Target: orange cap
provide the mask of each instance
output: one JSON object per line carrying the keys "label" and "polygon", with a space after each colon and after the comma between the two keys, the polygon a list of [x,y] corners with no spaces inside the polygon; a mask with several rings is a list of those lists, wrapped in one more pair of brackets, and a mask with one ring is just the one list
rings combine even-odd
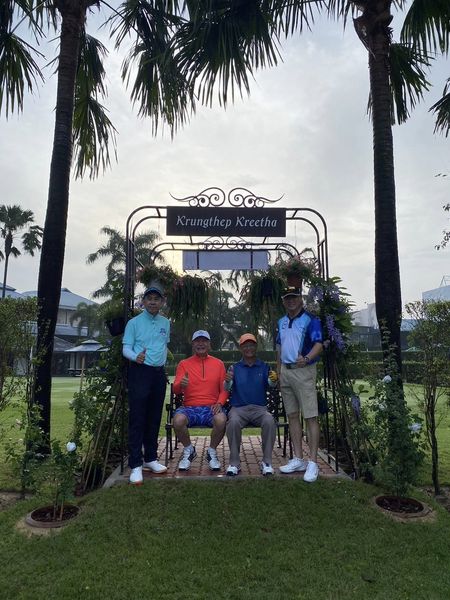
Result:
{"label": "orange cap", "polygon": [[256,345],[257,341],[254,335],[250,333],[246,333],[242,335],[239,340],[239,345],[241,345],[248,341],[251,341],[255,343]]}

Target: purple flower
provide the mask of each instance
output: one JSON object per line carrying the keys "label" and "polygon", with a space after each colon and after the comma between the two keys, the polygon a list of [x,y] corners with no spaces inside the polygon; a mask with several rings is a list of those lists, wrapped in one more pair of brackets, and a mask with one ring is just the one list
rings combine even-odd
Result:
{"label": "purple flower", "polygon": [[359,420],[361,416],[361,404],[359,396],[355,395],[354,394],[351,398],[351,403],[356,419]]}
{"label": "purple flower", "polygon": [[331,339],[335,344],[339,351],[345,351],[345,343],[341,332],[335,325],[334,318],[330,314],[325,317],[328,334]]}

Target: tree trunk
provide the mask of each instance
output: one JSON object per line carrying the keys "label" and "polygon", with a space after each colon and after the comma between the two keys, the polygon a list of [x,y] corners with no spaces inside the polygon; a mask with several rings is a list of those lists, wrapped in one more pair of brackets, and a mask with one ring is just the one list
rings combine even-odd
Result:
{"label": "tree trunk", "polygon": [[6,294],[6,287],[7,277],[8,267],[9,257],[9,253],[5,252],[5,256],[4,273],[3,281],[2,298],[5,298]]}
{"label": "tree trunk", "polygon": [[59,305],[64,259],[73,142],[72,133],[75,88],[80,37],[84,24],[86,9],[85,3],[78,0],[60,0],[56,4],[62,19],[61,28],[54,138],[50,172],[48,200],[40,262],[38,285],[38,295],[39,309],[37,347],[40,359],[37,368],[34,392],[34,402],[41,407],[41,418],[40,423],[48,442],[50,438],[51,380],[51,368],[54,336]]}
{"label": "tree trunk", "polygon": [[[370,3],[370,14],[371,22],[368,26],[370,87],[372,107],[374,166],[375,236],[375,294],[377,318],[380,328],[383,352],[386,358],[390,347],[394,345],[394,354],[398,370],[398,376],[401,381],[401,346],[400,333],[402,308],[396,218],[396,208],[392,127],[391,115],[392,105],[389,76],[390,24],[392,18],[390,12],[391,0]],[[387,335],[383,337],[383,329]]]}

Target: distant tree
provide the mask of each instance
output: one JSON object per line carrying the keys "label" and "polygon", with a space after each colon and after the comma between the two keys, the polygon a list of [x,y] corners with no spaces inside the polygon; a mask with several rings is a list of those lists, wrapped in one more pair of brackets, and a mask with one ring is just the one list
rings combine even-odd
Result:
{"label": "distant tree", "polygon": [[422,409],[425,417],[426,431],[428,442],[431,449],[432,467],[432,477],[435,494],[440,494],[439,471],[439,461],[437,431],[437,427],[448,404],[439,401],[445,398],[450,401],[450,301],[419,301],[406,305],[407,314],[415,321],[415,326],[409,335],[409,342],[421,351],[423,363],[421,377],[423,388],[423,395],[419,400],[419,405]]}
{"label": "distant tree", "polygon": [[81,335],[83,327],[87,329],[87,333],[86,334],[88,338],[92,337],[103,329],[103,322],[98,313],[98,306],[95,304],[88,304],[85,302],[80,302],[73,313],[70,318],[70,323],[72,326],[76,323],[79,337]]}
{"label": "distant tree", "polygon": [[22,210],[20,206],[16,205],[10,206],[0,205],[0,234],[4,241],[3,245],[3,249],[0,249],[0,258],[5,260],[3,275],[2,299],[6,294],[6,285],[9,261],[10,256],[17,257],[22,255],[17,245],[17,237],[21,234],[21,243],[23,251],[34,257],[34,251],[41,248],[41,241],[43,232],[42,228],[37,225],[31,225],[34,221],[34,215],[32,211],[26,210]]}
{"label": "distant tree", "polygon": [[[436,245],[436,249],[439,250],[445,248],[450,241],[450,230],[445,230],[444,228],[443,233],[443,237],[440,243]],[[443,206],[444,211],[450,212],[450,203],[448,204]]]}
{"label": "distant tree", "polygon": [[[100,229],[100,233],[107,236],[106,242],[101,245],[98,250],[88,255],[87,260],[87,264],[92,264],[106,257],[109,261],[106,267],[106,281],[104,285],[92,293],[94,298],[112,298],[117,290],[124,287],[125,275],[126,242],[124,234],[118,230],[107,226]],[[144,265],[147,263],[150,252],[159,239],[158,233],[151,231],[145,231],[136,235],[135,241],[136,253],[136,259]],[[162,262],[162,258],[158,259]]]}

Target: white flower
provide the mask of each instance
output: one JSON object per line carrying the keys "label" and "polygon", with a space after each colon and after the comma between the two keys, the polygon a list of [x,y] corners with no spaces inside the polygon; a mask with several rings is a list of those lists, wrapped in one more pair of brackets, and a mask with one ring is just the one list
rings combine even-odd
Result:
{"label": "white flower", "polygon": [[73,407],[74,403],[74,402],[73,398],[72,400],[70,400],[68,404],[69,404],[69,407]]}
{"label": "white flower", "polygon": [[392,377],[390,375],[386,375],[382,380],[383,383],[390,383],[392,381]]}
{"label": "white flower", "polygon": [[20,427],[22,425],[22,421],[20,419],[16,419],[15,422],[16,426]]}
{"label": "white flower", "polygon": [[380,402],[378,405],[378,408],[383,411],[386,410],[386,404],[384,402]]}
{"label": "white flower", "polygon": [[66,446],[68,452],[72,452],[77,449],[75,448],[77,447],[75,443],[73,442],[68,442]]}
{"label": "white flower", "polygon": [[422,427],[421,423],[416,422],[409,425],[409,429],[414,433],[418,433],[421,429]]}

